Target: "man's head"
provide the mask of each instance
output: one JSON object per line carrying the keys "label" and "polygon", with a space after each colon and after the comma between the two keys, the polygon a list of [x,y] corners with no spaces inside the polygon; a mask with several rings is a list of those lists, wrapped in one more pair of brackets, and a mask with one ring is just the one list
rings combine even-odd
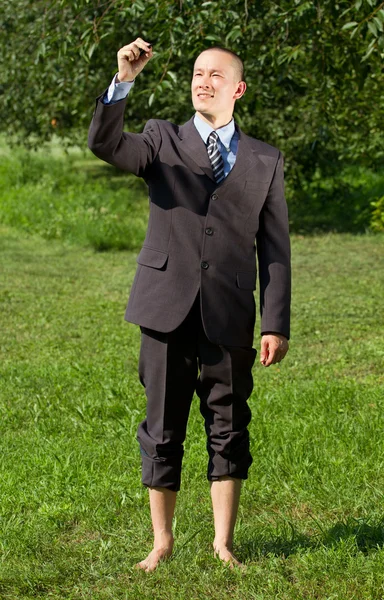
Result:
{"label": "man's head", "polygon": [[243,64],[240,58],[233,52],[223,48],[216,47],[204,51],[198,56],[195,62],[191,86],[193,106],[200,116],[217,128],[229,122],[231,119],[235,103],[244,93],[247,87],[243,79]]}

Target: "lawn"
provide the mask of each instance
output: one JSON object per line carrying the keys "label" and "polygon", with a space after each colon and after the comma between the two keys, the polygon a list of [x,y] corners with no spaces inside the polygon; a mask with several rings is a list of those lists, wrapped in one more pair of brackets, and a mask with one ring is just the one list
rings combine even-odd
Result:
{"label": "lawn", "polygon": [[253,416],[250,430],[254,463],[244,487],[236,535],[236,552],[248,567],[245,572],[232,571],[215,561],[211,548],[213,529],[208,486],[205,479],[206,459],[202,420],[195,400],[189,424],[182,483],[175,518],[176,543],[174,557],[148,576],[133,567],[152,548],[147,494],[140,484],[140,463],[135,431],[145,411],[145,401],[136,371],[139,346],[139,330],[122,319],[135,267],[135,251],[100,252],[61,240],[48,240],[2,225],[0,241],[1,366],[0,371],[0,599],[8,600],[35,598],[66,599],[250,600],[377,599],[384,598],[384,356],[383,341],[384,237],[380,235],[349,235],[293,236],[293,321],[291,349],[283,364],[266,369],[254,367],[255,388],[250,400]]}

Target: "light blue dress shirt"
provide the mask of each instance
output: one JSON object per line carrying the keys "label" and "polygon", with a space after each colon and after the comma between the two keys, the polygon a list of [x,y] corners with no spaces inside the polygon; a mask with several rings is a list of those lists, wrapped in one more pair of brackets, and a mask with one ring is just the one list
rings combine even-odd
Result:
{"label": "light blue dress shirt", "polygon": [[104,104],[114,104],[119,101],[125,98],[129,93],[134,84],[134,81],[130,82],[116,82],[117,74],[116,74],[113,79],[109,87],[107,92],[102,100]]}
{"label": "light blue dress shirt", "polygon": [[235,164],[239,137],[235,127],[234,121],[233,119],[226,125],[216,130],[206,122],[201,119],[196,113],[194,119],[194,124],[205,144],[207,145],[209,135],[214,130],[218,135],[218,148],[223,159],[224,163],[224,174],[227,176]]}
{"label": "light blue dress shirt", "polygon": [[[235,164],[237,152],[239,136],[235,128],[234,120],[233,119],[226,125],[216,130],[211,126],[200,118],[196,113],[194,119],[194,124],[205,145],[207,145],[208,138],[211,132],[215,130],[218,135],[218,148],[223,158],[224,164],[224,174],[227,176]],[[113,79],[107,91],[102,100],[104,104],[114,104],[123,99],[129,94],[134,82],[124,82],[116,83],[117,73]]]}

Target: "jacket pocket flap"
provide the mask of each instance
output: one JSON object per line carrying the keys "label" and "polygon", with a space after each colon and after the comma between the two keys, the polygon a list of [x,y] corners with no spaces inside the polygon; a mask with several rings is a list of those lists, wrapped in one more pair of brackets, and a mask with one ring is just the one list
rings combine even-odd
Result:
{"label": "jacket pocket flap", "polygon": [[158,250],[147,247],[143,247],[140,252],[136,260],[141,265],[148,266],[153,268],[160,269],[164,267],[167,261],[168,257],[168,253]]}
{"label": "jacket pocket flap", "polygon": [[239,271],[241,272],[237,272],[237,284],[240,289],[251,290],[255,290],[256,288],[256,272],[244,271]]}

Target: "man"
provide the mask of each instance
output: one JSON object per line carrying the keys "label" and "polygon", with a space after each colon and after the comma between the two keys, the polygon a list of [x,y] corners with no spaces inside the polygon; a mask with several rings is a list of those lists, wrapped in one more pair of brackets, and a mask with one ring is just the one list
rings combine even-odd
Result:
{"label": "man", "polygon": [[214,48],[202,52],[195,62],[191,88],[195,116],[182,127],[165,121],[149,120],[142,134],[122,133],[125,99],[134,80],[152,57],[152,45],[139,38],[118,51],[118,73],[107,92],[98,99],[89,134],[89,147],[101,159],[144,178],[149,187],[150,213],[147,234],[140,254],[125,319],[141,326],[142,336],[139,371],[147,396],[147,416],[137,431],[142,457],[142,481],[148,487],[154,535],[154,549],[138,566],[146,571],[153,571],[160,561],[171,554],[173,546],[172,523],[180,477],[183,448],[190,405],[194,391],[198,394],[205,423],[209,460],[208,469],[215,525],[214,552],[220,559],[233,565],[240,564],[232,553],[233,537],[242,480],[246,478],[251,461],[248,431],[250,412],[247,402],[253,387],[251,370],[257,353],[252,347],[255,320],[256,252],[259,268],[261,323],[261,363],[267,367],[282,360],[288,350],[290,289],[290,258],[287,211],[284,195],[283,158],[278,149],[245,135],[234,123],[232,116],[235,103],[246,92],[241,59],[229,50]]}

